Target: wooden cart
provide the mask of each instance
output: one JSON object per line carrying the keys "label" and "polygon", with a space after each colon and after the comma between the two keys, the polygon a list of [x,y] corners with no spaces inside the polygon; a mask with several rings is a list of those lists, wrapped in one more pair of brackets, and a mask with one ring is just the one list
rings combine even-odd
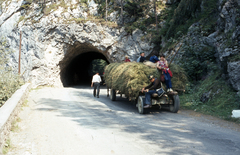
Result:
{"label": "wooden cart", "polygon": [[[160,109],[164,108],[169,109],[170,112],[177,113],[179,109],[180,105],[180,100],[178,94],[178,92],[174,91],[172,92],[167,92],[169,93],[164,92],[163,94],[159,95],[156,93],[154,93],[151,97],[152,108],[153,107],[157,107],[156,106]],[[138,109],[138,112],[143,115],[146,110],[144,107],[145,103],[145,94],[141,92],[139,92],[139,96],[137,97],[136,98],[135,102]],[[115,89],[108,88],[108,94],[109,94],[109,89],[110,89],[110,95],[109,95],[111,100],[114,101],[116,100],[116,95],[119,94],[124,94],[124,92],[116,91]]]}

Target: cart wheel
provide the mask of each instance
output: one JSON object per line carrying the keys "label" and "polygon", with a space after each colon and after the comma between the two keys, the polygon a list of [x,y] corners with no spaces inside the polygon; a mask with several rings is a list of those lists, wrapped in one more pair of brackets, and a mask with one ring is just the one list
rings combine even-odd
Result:
{"label": "cart wheel", "polygon": [[179,95],[178,97],[178,95],[174,95],[171,97],[173,101],[173,104],[170,105],[170,112],[177,113],[179,109],[180,105]]}
{"label": "cart wheel", "polygon": [[144,104],[142,96],[139,96],[137,102],[138,106],[136,107],[138,107],[138,111],[140,114],[144,114]]}
{"label": "cart wheel", "polygon": [[116,99],[116,91],[113,89],[111,89],[110,94],[110,99],[113,101],[117,100]]}

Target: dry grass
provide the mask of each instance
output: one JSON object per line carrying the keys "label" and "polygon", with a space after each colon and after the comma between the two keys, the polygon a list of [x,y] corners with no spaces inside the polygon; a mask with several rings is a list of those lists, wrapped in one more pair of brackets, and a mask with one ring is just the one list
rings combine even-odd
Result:
{"label": "dry grass", "polygon": [[97,18],[93,16],[88,16],[86,19],[82,18],[72,18],[67,21],[74,21],[79,24],[80,23],[87,23],[85,22],[89,21],[101,24],[102,25],[111,27],[116,28],[118,27],[117,23],[112,22],[108,21],[106,21],[103,19]]}
{"label": "dry grass", "polygon": [[175,64],[171,64],[169,67],[173,74],[173,76],[171,80],[172,81],[172,85],[173,89],[178,90],[185,90],[186,88],[186,84],[188,83],[188,79],[187,74],[184,69],[179,66]]}
{"label": "dry grass", "polygon": [[12,132],[16,132],[20,130],[20,129],[17,123],[21,121],[22,120],[18,117],[12,122],[11,126],[11,130]]}

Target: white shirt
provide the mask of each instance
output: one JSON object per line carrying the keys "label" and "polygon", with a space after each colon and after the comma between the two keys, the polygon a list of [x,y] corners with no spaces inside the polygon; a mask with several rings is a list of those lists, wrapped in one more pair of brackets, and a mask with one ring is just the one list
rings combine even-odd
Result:
{"label": "white shirt", "polygon": [[101,77],[99,75],[95,74],[92,79],[92,83],[96,82],[100,83],[101,81]]}

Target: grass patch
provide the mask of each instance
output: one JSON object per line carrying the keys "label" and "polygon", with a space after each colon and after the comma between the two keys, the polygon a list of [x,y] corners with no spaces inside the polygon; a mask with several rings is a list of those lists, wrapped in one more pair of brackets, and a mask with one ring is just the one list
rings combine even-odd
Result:
{"label": "grass patch", "polygon": [[[195,87],[188,90],[189,93],[180,96],[181,103],[181,107],[186,109],[190,109],[207,114],[221,118],[227,120],[231,120],[240,123],[240,119],[235,119],[231,118],[232,112],[232,110],[237,109],[239,109],[239,98],[234,90],[228,86],[224,80],[220,78],[221,74],[217,72],[217,73],[212,74],[203,81],[201,82],[196,86]],[[203,102],[203,98],[202,97],[204,93],[208,93],[209,99],[209,100]]]}
{"label": "grass patch", "polygon": [[237,28],[234,28],[230,30],[225,34],[226,40],[226,44],[225,42],[226,46],[224,47],[231,47],[235,45],[237,46],[238,44],[237,40],[235,40],[235,43],[232,38],[233,34],[236,29]]}
{"label": "grass patch", "polygon": [[[53,10],[53,11],[57,10],[57,9],[59,5],[58,5],[54,3],[44,8],[43,11],[44,14],[47,15]],[[60,4],[61,4],[61,3],[60,2]]]}
{"label": "grass patch", "polygon": [[87,16],[89,17],[85,19],[83,18],[72,18],[67,21],[73,21],[79,24],[80,23],[87,23],[85,22],[89,21],[102,24],[102,25],[109,26],[115,28],[119,26],[115,23],[110,21],[105,21],[105,20],[101,18],[97,18],[93,16]]}
{"label": "grass patch", "polygon": [[3,154],[7,154],[12,147],[11,142],[10,138],[9,140],[8,138],[5,142],[5,143],[2,150]]}
{"label": "grass patch", "polygon": [[28,104],[28,100],[27,99],[25,100],[24,101],[22,105],[22,107],[28,107],[29,105]]}
{"label": "grass patch", "polygon": [[240,61],[240,53],[237,54],[229,57],[228,60],[231,62]]}
{"label": "grass patch", "polygon": [[19,19],[18,23],[19,23],[25,19],[25,16],[21,16]]}
{"label": "grass patch", "polygon": [[12,132],[16,132],[20,130],[20,129],[17,123],[21,121],[22,120],[18,117],[12,122],[11,126],[11,130]]}

